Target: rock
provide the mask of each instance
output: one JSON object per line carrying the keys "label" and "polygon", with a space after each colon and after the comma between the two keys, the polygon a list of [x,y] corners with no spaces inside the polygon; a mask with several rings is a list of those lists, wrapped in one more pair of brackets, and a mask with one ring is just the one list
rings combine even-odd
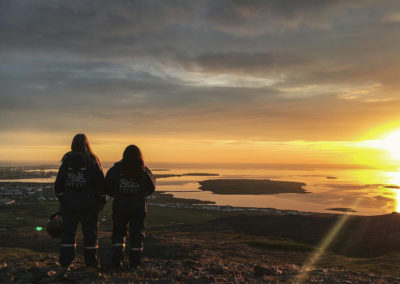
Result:
{"label": "rock", "polygon": [[47,274],[49,277],[53,277],[53,276],[57,275],[57,272],[55,270],[51,270],[47,272]]}
{"label": "rock", "polygon": [[[49,271],[52,271],[56,272],[57,273],[52,276],[53,277],[57,278],[62,276],[66,271],[65,272],[65,268],[60,267],[54,268]],[[49,274],[54,274],[52,272]],[[51,275],[47,275],[49,276]]]}
{"label": "rock", "polygon": [[191,266],[200,264],[199,263],[199,262],[194,260],[188,259],[189,260],[185,260],[184,263],[185,264]]}
{"label": "rock", "polygon": [[84,277],[85,276],[81,274],[83,273],[75,272],[71,272],[65,277],[70,281],[78,281],[83,279]]}
{"label": "rock", "polygon": [[294,274],[298,274],[300,270],[299,266],[298,266],[294,264],[286,266],[284,270],[285,272],[285,274],[294,275]]}
{"label": "rock", "polygon": [[[256,265],[254,268],[254,276],[259,277],[259,276],[268,275],[276,275],[276,269],[274,267],[270,266],[266,266]],[[279,269],[280,273],[281,275],[282,273]]]}
{"label": "rock", "polygon": [[50,283],[54,283],[54,279],[52,278],[44,278],[37,282],[38,283],[43,284]]}
{"label": "rock", "polygon": [[26,272],[22,274],[21,277],[22,279],[27,280],[31,280],[33,278],[34,274],[31,272]]}
{"label": "rock", "polygon": [[50,260],[46,263],[51,266],[56,265],[57,265],[57,261],[55,260]]}
{"label": "rock", "polygon": [[28,271],[33,274],[32,275],[31,279],[32,281],[35,280],[35,281],[39,280],[44,277],[48,277],[47,276],[48,269],[47,268],[39,267],[34,267],[32,268]]}
{"label": "rock", "polygon": [[212,271],[217,274],[223,274],[225,269],[225,268],[222,263],[216,263],[216,264],[212,266]]}

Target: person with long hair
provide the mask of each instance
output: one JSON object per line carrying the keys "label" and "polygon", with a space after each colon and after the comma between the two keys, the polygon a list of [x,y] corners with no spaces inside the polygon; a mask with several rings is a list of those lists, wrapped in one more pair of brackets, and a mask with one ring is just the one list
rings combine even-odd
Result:
{"label": "person with long hair", "polygon": [[76,234],[78,223],[81,222],[84,241],[84,261],[87,266],[97,268],[98,266],[97,252],[98,214],[105,202],[105,183],[104,176],[101,164],[97,156],[93,153],[88,139],[85,134],[78,134],[73,137],[71,147],[71,151],[65,154],[61,161],[62,163],[58,172],[54,187],[55,193],[60,202],[61,212],[63,223],[61,236],[60,257],[59,261],[62,266],[68,269],[74,259],[76,246]]}
{"label": "person with long hair", "polygon": [[140,265],[140,260],[143,248],[143,241],[145,237],[145,218],[147,211],[147,202],[146,197],[152,194],[155,190],[155,179],[150,171],[145,165],[142,154],[139,148],[134,145],[130,145],[124,151],[122,160],[116,163],[109,170],[106,175],[106,182],[107,194],[114,197],[112,213],[113,222],[112,243],[112,249],[113,255],[112,259],[114,268],[118,270],[123,269],[123,263],[125,243],[125,238],[129,229],[130,246],[129,261],[131,269]]}

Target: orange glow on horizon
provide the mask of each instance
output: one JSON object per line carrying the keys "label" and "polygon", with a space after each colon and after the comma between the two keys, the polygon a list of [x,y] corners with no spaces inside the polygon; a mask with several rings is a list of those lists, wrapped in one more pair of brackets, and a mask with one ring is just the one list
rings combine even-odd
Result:
{"label": "orange glow on horizon", "polygon": [[[400,131],[393,131],[389,134],[377,136],[383,138],[355,141],[305,141],[301,140],[283,141],[268,141],[256,138],[247,140],[241,139],[220,139],[211,137],[202,139],[188,136],[160,136],[144,135],[140,136],[122,135],[118,136],[101,133],[95,133],[85,132],[88,136],[93,149],[101,161],[108,162],[118,161],[121,157],[125,147],[130,144],[136,144],[141,148],[147,162],[176,163],[221,163],[242,164],[246,163],[261,164],[325,164],[348,165],[362,165],[380,168],[400,166],[400,140]],[[0,138],[3,142],[0,152],[1,161],[16,161],[20,162],[27,161],[48,161],[59,162],[63,154],[69,150],[71,141],[74,133],[65,133],[61,134],[23,132],[15,134],[5,133],[0,134]],[[14,138],[16,143],[10,140],[10,136]]]}

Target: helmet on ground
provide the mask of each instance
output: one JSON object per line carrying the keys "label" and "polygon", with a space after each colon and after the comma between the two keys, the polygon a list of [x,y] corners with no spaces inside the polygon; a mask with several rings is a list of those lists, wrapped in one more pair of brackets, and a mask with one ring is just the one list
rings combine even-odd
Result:
{"label": "helmet on ground", "polygon": [[62,225],[63,223],[61,213],[62,212],[58,211],[49,216],[49,220],[47,224],[46,229],[47,233],[53,238],[60,238],[62,230]]}

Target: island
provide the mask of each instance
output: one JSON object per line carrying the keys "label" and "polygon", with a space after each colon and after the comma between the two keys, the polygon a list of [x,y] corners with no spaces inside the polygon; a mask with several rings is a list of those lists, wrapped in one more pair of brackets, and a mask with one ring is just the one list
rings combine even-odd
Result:
{"label": "island", "polygon": [[328,210],[333,211],[344,212],[351,212],[353,213],[358,211],[355,210],[350,208],[342,207],[339,207],[335,208],[329,208],[324,210]]}
{"label": "island", "polygon": [[266,179],[214,179],[201,181],[199,183],[201,186],[198,188],[204,191],[210,191],[216,194],[235,195],[233,194],[246,195],[260,195],[269,194],[292,193],[299,193],[303,194],[308,193],[305,189],[301,188],[307,184],[299,182],[283,181],[278,181]]}

